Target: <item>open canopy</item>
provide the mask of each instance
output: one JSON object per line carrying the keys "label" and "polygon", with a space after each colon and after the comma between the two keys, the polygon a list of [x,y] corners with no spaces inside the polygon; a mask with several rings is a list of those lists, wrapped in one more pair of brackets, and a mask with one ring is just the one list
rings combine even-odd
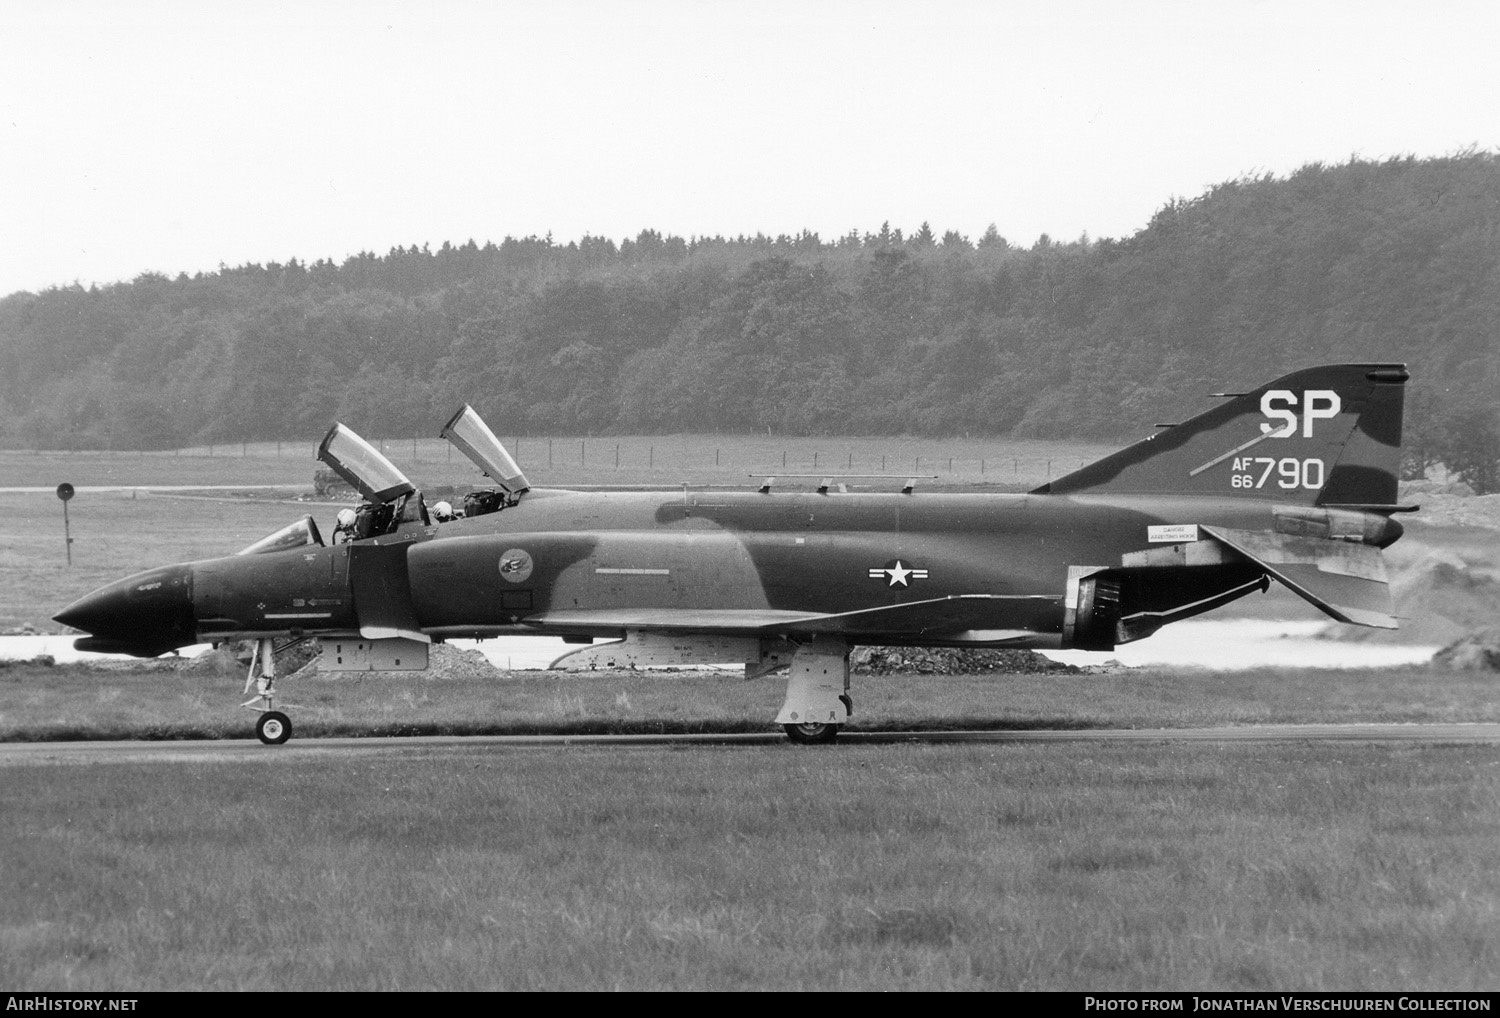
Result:
{"label": "open canopy", "polygon": [[457,447],[507,493],[517,495],[529,490],[529,483],[516,462],[473,408],[466,403],[442,429],[441,435]]}
{"label": "open canopy", "polygon": [[318,452],[318,459],[325,463],[359,491],[363,497],[372,502],[382,503],[391,501],[416,489],[395,465],[356,433],[340,423],[336,423],[321,442]]}

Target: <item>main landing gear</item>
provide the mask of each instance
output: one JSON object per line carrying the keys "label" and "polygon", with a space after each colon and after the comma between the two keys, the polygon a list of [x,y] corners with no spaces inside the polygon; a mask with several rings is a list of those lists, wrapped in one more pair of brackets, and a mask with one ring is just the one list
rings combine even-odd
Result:
{"label": "main landing gear", "polygon": [[240,706],[261,712],[255,724],[255,735],[266,745],[281,745],[292,736],[292,724],[287,715],[275,709],[275,655],[278,650],[284,651],[304,641],[308,637],[301,637],[276,648],[271,638],[258,638],[243,691],[247,693],[254,687],[257,695]]}
{"label": "main landing gear", "polygon": [[849,645],[842,638],[818,636],[798,646],[792,655],[786,698],[776,719],[794,744],[827,744],[833,742],[844,724],[854,711],[850,695]]}

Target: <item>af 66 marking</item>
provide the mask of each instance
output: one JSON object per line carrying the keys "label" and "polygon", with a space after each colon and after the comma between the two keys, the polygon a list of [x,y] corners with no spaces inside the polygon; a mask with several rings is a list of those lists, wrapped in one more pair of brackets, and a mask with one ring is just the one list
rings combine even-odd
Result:
{"label": "af 66 marking", "polygon": [[1298,459],[1294,457],[1277,458],[1267,457],[1239,457],[1234,460],[1230,487],[1238,489],[1257,489],[1265,487],[1274,474],[1276,486],[1285,489],[1320,489],[1325,481],[1325,465],[1323,460],[1318,458]]}

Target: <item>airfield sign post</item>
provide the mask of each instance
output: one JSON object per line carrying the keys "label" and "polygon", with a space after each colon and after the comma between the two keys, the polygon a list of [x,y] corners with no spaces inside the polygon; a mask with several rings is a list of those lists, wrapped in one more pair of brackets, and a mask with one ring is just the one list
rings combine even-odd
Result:
{"label": "airfield sign post", "polygon": [[65,482],[58,485],[56,491],[57,497],[63,502],[65,533],[65,545],[67,556],[67,564],[71,568],[71,545],[73,541],[70,535],[70,528],[67,503],[74,495],[74,487],[70,484]]}

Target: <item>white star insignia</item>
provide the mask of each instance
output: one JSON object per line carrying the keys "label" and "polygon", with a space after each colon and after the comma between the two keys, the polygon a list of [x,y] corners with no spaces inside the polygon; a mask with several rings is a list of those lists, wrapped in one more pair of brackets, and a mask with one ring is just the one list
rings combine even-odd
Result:
{"label": "white star insignia", "polygon": [[869,570],[869,578],[889,578],[888,586],[900,585],[904,587],[909,586],[909,579],[923,579],[928,577],[928,570],[905,567],[902,561],[898,559],[892,567],[882,568],[873,568]]}

